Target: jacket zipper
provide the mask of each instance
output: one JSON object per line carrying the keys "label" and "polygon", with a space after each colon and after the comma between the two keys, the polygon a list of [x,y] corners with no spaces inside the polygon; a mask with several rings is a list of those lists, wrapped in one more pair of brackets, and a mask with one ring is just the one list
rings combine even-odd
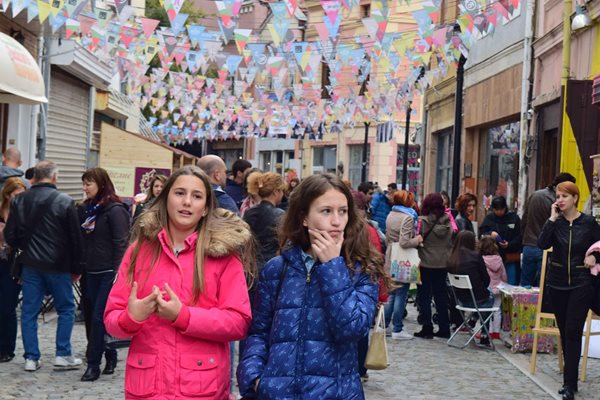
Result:
{"label": "jacket zipper", "polygon": [[572,236],[572,222],[570,222],[569,233],[569,239],[568,258],[568,279],[569,287],[571,284],[571,267],[570,269],[571,263],[571,256]]}
{"label": "jacket zipper", "polygon": [[[298,364],[296,368],[302,368],[304,361],[304,330],[305,326],[306,310],[306,303],[311,280],[311,274],[314,268],[314,264],[313,267],[307,272],[306,281],[304,292],[304,297],[302,305],[302,309],[301,313],[299,331],[299,342]],[[299,380],[302,378],[302,370],[301,372],[296,374],[296,392],[297,394],[301,393],[301,389]]]}

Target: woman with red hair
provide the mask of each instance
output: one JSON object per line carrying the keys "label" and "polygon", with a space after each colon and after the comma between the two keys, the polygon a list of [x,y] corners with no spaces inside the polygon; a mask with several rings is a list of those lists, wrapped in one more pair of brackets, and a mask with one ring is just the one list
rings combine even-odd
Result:
{"label": "woman with red hair", "polygon": [[455,206],[458,212],[458,214],[455,220],[459,231],[467,230],[469,231],[474,232],[474,228],[471,219],[474,215],[477,204],[477,199],[474,194],[469,193],[465,193],[458,196]]}
{"label": "woman with red hair", "polygon": [[596,252],[586,257],[586,252],[596,241],[600,240],[600,227],[593,216],[581,213],[577,209],[580,193],[576,184],[567,181],[559,184],[556,188],[556,201],[552,204],[550,217],[544,225],[537,244],[542,249],[553,248],[546,273],[546,288],[560,333],[564,358],[563,385],[559,392],[564,400],[574,399],[574,393],[577,392],[578,374],[583,327],[596,290],[590,268],[600,261],[600,253]]}
{"label": "woman with red hair", "polygon": [[[390,273],[392,243],[398,243],[403,248],[416,248],[422,243],[423,239],[422,235],[415,235],[418,216],[414,209],[415,201],[414,196],[410,191],[400,190],[393,194],[393,201],[394,205],[386,220],[386,242],[387,248],[385,256],[385,267],[388,274]],[[408,283],[397,282],[399,287],[389,292],[389,299],[385,306],[385,318],[386,326],[390,327],[390,322],[393,322],[392,333],[392,339],[403,340],[408,340],[413,339],[413,336],[404,330],[403,320],[410,284]]]}

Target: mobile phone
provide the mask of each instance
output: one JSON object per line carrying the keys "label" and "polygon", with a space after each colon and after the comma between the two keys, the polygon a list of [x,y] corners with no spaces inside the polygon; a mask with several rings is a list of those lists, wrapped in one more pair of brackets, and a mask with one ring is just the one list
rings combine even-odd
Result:
{"label": "mobile phone", "polygon": [[556,213],[560,213],[560,207],[559,209],[558,205],[554,205],[554,208]]}

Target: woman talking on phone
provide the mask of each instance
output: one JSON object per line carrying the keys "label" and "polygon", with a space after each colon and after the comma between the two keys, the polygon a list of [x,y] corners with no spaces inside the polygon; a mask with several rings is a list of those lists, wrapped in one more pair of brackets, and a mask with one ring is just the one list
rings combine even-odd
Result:
{"label": "woman talking on phone", "polygon": [[595,292],[595,288],[589,268],[600,262],[600,253],[596,252],[586,258],[586,252],[592,244],[600,239],[600,228],[593,216],[578,212],[579,190],[577,185],[571,182],[563,182],[556,187],[556,202],[552,205],[550,218],[546,222],[538,239],[538,247],[545,249],[553,247],[547,270],[546,279],[547,290],[560,332],[564,358],[563,385],[559,392],[564,400],[574,399],[574,393],[577,392],[578,372],[583,328],[586,317]]}

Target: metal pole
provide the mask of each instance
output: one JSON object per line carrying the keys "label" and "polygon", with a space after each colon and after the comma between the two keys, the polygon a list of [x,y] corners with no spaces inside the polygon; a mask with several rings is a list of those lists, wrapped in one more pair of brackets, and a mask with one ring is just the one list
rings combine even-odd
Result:
{"label": "metal pole", "polygon": [[463,101],[464,66],[467,60],[462,54],[458,63],[456,78],[455,107],[454,136],[453,134],[454,142],[452,177],[452,200],[451,204],[454,204],[459,193],[460,182],[461,150],[461,144]]}
{"label": "metal pole", "polygon": [[408,164],[408,155],[409,135],[409,131],[411,114],[412,108],[411,110],[412,101],[409,101],[406,113],[405,138],[404,136],[403,162],[402,181],[402,186],[403,190],[408,190],[407,182]]}
{"label": "metal pole", "polygon": [[368,138],[370,122],[364,122],[365,128],[363,147],[362,154],[362,163],[361,182],[366,182],[367,180],[367,160],[368,142]]}

